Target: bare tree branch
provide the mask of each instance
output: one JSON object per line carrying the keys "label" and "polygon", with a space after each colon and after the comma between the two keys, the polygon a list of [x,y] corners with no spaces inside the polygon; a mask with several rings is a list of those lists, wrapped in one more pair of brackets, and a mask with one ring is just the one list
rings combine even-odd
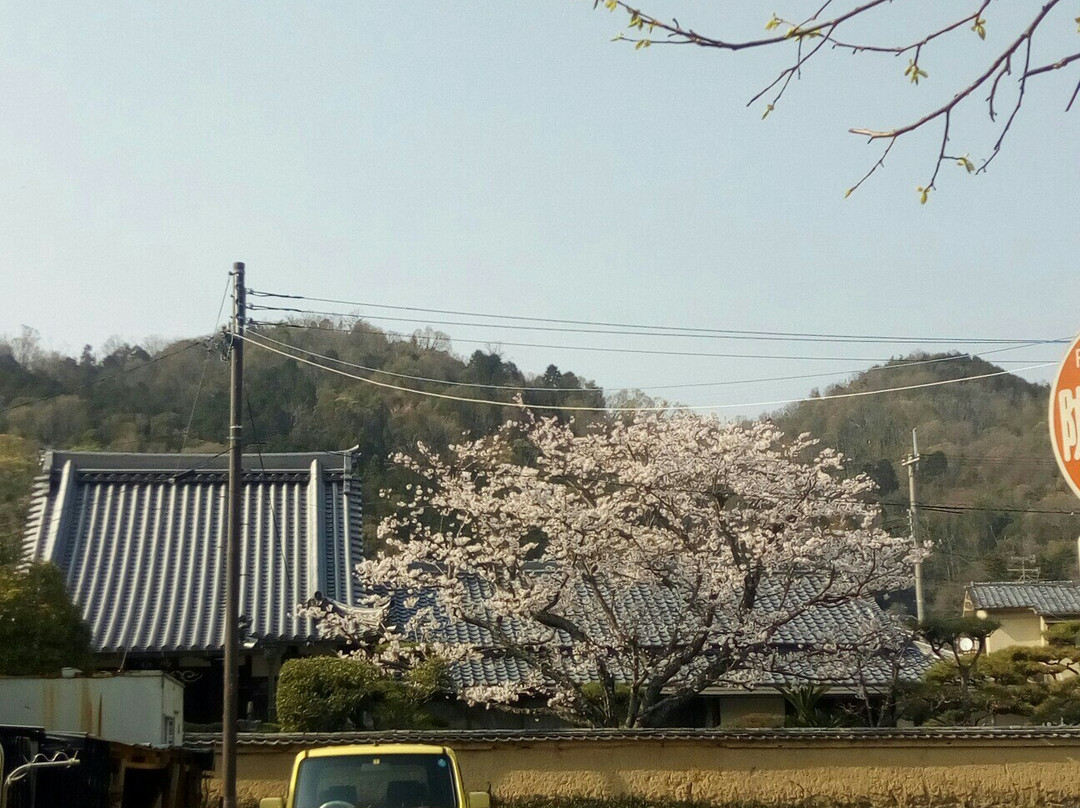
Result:
{"label": "bare tree branch", "polygon": [[1018,94],[1013,109],[1000,133],[999,137],[994,146],[991,155],[978,170],[980,174],[985,171],[987,167],[1000,151],[1002,143],[1023,103],[1030,62],[1031,50],[1031,42],[1029,37],[1026,42],[1025,61],[1024,70],[1019,80]]}
{"label": "bare tree branch", "polygon": [[[812,16],[800,23],[774,15],[765,27],[776,35],[755,39],[737,39],[705,35],[674,20],[669,21],[658,18],[623,0],[594,0],[594,8],[601,3],[611,11],[621,10],[629,16],[628,32],[614,39],[632,43],[638,48],[659,44],[679,44],[732,52],[792,43],[795,49],[795,59],[768,84],[751,97],[747,105],[752,105],[776,89],[762,116],[767,117],[787,91],[793,78],[801,77],[802,68],[827,46],[855,54],[877,53],[895,55],[912,54],[906,74],[915,84],[928,75],[919,65],[924,49],[967,26],[984,40],[986,36],[986,13],[995,0],[978,0],[973,10],[932,29],[910,43],[896,46],[837,38],[837,29],[856,18],[866,18],[892,0],[873,0],[856,5],[844,12],[826,19],[820,19],[833,4],[833,0],[825,0]],[[929,184],[918,189],[926,201],[926,192],[934,188],[943,162],[952,159],[972,173],[973,165],[967,156],[955,157],[946,154],[953,111],[989,82],[990,87],[987,102],[990,121],[997,122],[995,103],[1002,78],[1012,74],[1012,56],[1024,47],[1026,67],[1017,77],[1018,95],[1010,114],[1002,125],[991,154],[974,173],[982,173],[999,153],[1005,137],[1023,105],[1027,79],[1062,69],[1080,59],[1080,52],[1069,54],[1051,63],[1032,68],[1030,62],[1034,36],[1062,0],[1045,0],[1029,23],[991,59],[988,66],[973,81],[959,88],[949,100],[905,124],[887,129],[856,127],[849,132],[875,140],[888,140],[889,144],[880,158],[860,180],[847,190],[847,197],[883,166],[884,159],[898,139],[939,119],[944,119],[942,138]],[[1070,111],[1080,91],[1079,82],[1066,107]],[[811,38],[819,40],[813,47],[804,47]],[[654,31],[663,32],[659,39],[651,38]]]}

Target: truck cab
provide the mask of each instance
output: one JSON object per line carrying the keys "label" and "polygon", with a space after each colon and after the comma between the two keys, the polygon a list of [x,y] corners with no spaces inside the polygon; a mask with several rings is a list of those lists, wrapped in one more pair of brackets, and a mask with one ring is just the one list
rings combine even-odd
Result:
{"label": "truck cab", "polygon": [[307,750],[299,753],[294,761],[287,798],[263,798],[259,808],[490,808],[490,796],[485,792],[466,793],[455,755],[448,747],[432,745],[385,744],[381,745],[345,745]]}

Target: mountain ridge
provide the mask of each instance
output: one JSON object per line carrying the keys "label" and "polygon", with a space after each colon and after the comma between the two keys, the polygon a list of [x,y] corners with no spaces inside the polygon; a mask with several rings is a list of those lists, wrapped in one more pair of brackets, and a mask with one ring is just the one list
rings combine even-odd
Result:
{"label": "mountain ridge", "polygon": [[801,402],[773,414],[774,421],[788,433],[808,431],[822,442],[843,452],[852,468],[868,472],[879,484],[888,523],[895,530],[903,530],[908,508],[907,472],[902,463],[912,451],[912,429],[917,429],[921,461],[917,474],[920,535],[933,543],[933,553],[923,568],[932,602],[940,608],[957,605],[963,585],[974,580],[1010,580],[1037,572],[1040,579],[1077,578],[1077,535],[1080,530],[1079,505],[1062,480],[1051,450],[1046,421],[1049,387],[1009,374],[986,359],[959,354],[916,354],[871,368],[845,382],[828,387],[825,396],[946,382],[976,376],[987,376],[957,384],[944,384],[863,397]]}
{"label": "mountain ridge", "polygon": [[[940,609],[955,611],[963,585],[972,580],[1008,580],[1037,570],[1040,578],[1077,578],[1078,503],[1060,476],[1050,448],[1046,425],[1048,387],[1009,374],[986,359],[962,354],[914,354],[869,368],[770,415],[787,434],[808,433],[847,456],[849,470],[866,472],[878,483],[888,529],[901,534],[909,529],[905,459],[911,451],[911,430],[917,428],[921,458],[918,472],[919,534],[934,544],[924,570],[930,602]],[[0,449],[17,454],[32,446],[82,450],[222,452],[228,417],[228,367],[218,360],[223,346],[209,338],[144,348],[120,343],[99,359],[88,346],[78,358],[43,352],[28,340],[0,344],[0,431],[13,436]],[[438,448],[460,438],[461,433],[488,434],[518,410],[427,398],[358,383],[261,350],[248,353],[244,422],[252,443],[263,451],[338,450],[358,444],[365,503],[365,532],[370,542],[386,502],[376,495],[397,482],[386,456],[413,447],[418,439]],[[259,329],[256,333],[294,345],[357,372],[400,374],[443,382],[409,382],[428,390],[457,391],[467,398],[503,386],[519,387],[528,404],[593,406],[635,400],[625,390],[609,395],[601,386],[551,365],[542,374],[526,374],[493,350],[457,357],[448,335],[427,330],[400,340],[366,324],[317,320]],[[581,428],[603,416],[555,411],[562,418],[573,416]]]}

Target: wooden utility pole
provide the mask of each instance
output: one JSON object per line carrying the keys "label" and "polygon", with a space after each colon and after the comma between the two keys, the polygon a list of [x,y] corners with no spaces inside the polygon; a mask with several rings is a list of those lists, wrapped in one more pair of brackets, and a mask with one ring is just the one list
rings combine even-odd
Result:
{"label": "wooden utility pole", "polygon": [[[913,544],[917,549],[919,545],[917,515],[916,474],[920,458],[917,443],[917,430],[912,428],[912,452],[902,464],[907,467],[909,476],[909,511],[910,533]],[[917,620],[921,623],[925,620],[925,613],[922,574],[922,564],[920,560],[915,562],[914,569]]]}
{"label": "wooden utility pole", "polygon": [[236,769],[238,706],[239,595],[241,507],[242,495],[242,416],[244,327],[246,306],[244,279],[245,263],[238,262],[233,265],[233,310],[230,347],[231,371],[228,496],[229,504],[225,559],[224,676],[222,731],[222,771],[223,808],[236,808]]}

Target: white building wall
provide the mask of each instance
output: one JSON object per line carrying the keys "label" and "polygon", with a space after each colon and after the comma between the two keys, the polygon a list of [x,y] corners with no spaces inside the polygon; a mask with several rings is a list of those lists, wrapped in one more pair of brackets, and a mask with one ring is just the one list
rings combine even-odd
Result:
{"label": "white building wall", "polygon": [[128,673],[54,678],[34,677],[0,677],[0,724],[44,727],[48,731],[82,732],[107,740],[128,744],[161,747],[180,746],[183,742],[183,686],[179,681],[159,671],[139,671]]}

